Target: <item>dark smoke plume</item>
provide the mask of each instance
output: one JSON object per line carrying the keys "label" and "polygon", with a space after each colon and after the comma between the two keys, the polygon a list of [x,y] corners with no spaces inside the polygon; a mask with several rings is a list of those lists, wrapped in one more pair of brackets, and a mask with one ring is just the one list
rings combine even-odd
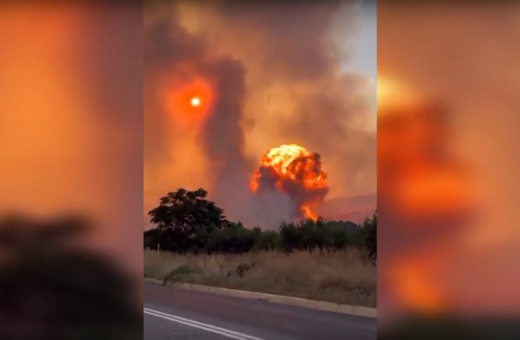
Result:
{"label": "dark smoke plume", "polygon": [[[151,204],[166,191],[176,187],[205,186],[230,217],[262,224],[258,219],[268,215],[285,218],[292,205],[283,195],[273,194],[268,204],[249,192],[248,183],[264,151],[281,144],[296,143],[318,152],[326,162],[331,190],[337,195],[350,195],[375,191],[375,132],[366,132],[355,125],[368,113],[368,101],[365,94],[366,79],[357,75],[339,72],[340,59],[344,56],[332,40],[335,34],[346,40],[353,32],[348,21],[352,6],[337,1],[290,3],[261,2],[250,4],[227,1],[206,1],[188,2],[170,1],[147,5],[145,16],[145,190],[149,195],[144,204]],[[197,131],[187,131],[168,120],[168,113],[164,106],[164,95],[174,83],[181,83],[195,75],[210,82],[214,100]],[[339,10],[343,10],[347,16],[341,16]]]}
{"label": "dark smoke plume", "polygon": [[[157,83],[153,83],[154,77],[185,78],[197,76],[204,79],[211,84],[214,99],[207,114],[204,118],[196,140],[209,162],[207,173],[217,181],[212,194],[221,200],[228,195],[233,195],[232,188],[233,181],[237,180],[241,174],[247,173],[243,153],[245,139],[242,129],[239,124],[242,118],[242,108],[246,93],[245,78],[246,71],[240,61],[234,60],[228,57],[215,57],[210,55],[204,40],[191,35],[178,23],[177,14],[172,17],[167,16],[156,19],[146,32],[147,52],[146,56],[147,74],[152,81],[152,86],[149,90],[150,104],[153,108]],[[151,153],[146,155],[149,163],[163,162],[166,150],[159,147],[165,146],[160,139],[162,133],[166,132],[160,119],[163,112],[147,113],[148,142],[159,148],[146,147]],[[232,209],[232,205],[228,205],[227,210]],[[247,178],[242,175],[244,184]],[[187,71],[186,64],[191,66]],[[175,139],[169,142],[175,144]],[[175,162],[179,160],[170,159]]]}

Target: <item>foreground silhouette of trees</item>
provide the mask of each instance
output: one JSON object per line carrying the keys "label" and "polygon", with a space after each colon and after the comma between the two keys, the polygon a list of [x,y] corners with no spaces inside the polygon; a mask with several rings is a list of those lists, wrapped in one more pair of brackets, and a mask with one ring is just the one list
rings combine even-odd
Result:
{"label": "foreground silhouette of trees", "polygon": [[239,222],[234,222],[227,220],[222,209],[213,202],[207,199],[207,192],[203,189],[192,191],[180,189],[161,198],[159,206],[150,211],[151,222],[156,225],[155,229],[144,232],[144,248],[157,249],[184,254],[188,253],[201,254],[231,253],[236,254],[259,251],[280,251],[288,253],[295,251],[335,251],[344,250],[350,247],[357,247],[365,249],[370,257],[375,260],[377,256],[377,214],[359,226],[349,221],[327,221],[320,217],[317,221],[309,220],[281,224],[277,230],[263,230],[257,227],[250,229],[246,228]]}
{"label": "foreground silhouette of trees", "polygon": [[11,216],[0,220],[0,339],[76,340],[91,339],[142,339],[142,311],[130,280],[121,269],[104,256],[85,250],[73,242],[82,240],[90,231],[89,224],[81,218],[73,217],[65,217],[49,221],[39,221],[20,216]]}

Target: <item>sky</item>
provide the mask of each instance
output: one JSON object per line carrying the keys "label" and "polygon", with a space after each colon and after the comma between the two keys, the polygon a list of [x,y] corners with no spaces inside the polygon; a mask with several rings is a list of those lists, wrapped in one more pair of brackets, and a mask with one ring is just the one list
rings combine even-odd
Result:
{"label": "sky", "polygon": [[[375,100],[375,82],[371,86],[367,80],[376,77],[376,41],[375,6],[357,6],[350,1],[338,10],[336,2],[322,2],[312,6],[259,6],[252,12],[245,6],[231,6],[225,2],[210,2],[196,3],[180,2],[175,5],[152,7],[145,14],[146,65],[145,70],[145,207],[152,207],[166,188],[205,188],[228,214],[237,220],[266,215],[265,211],[279,210],[285,214],[283,197],[265,199],[266,204],[276,203],[274,208],[264,206],[251,196],[249,182],[262,156],[270,149],[285,144],[294,143],[320,155],[330,188],[327,199],[376,193],[376,163],[375,108],[371,102],[370,85]],[[185,104],[195,91],[207,105],[196,110]]]}
{"label": "sky", "polygon": [[376,2],[372,0],[369,4],[366,0],[361,7],[361,29],[360,34],[345,42],[352,54],[352,59],[347,61],[343,65],[343,70],[346,71],[356,72],[367,76],[373,79],[372,87],[373,95],[373,106],[376,107],[376,90],[377,68],[377,9]]}
{"label": "sky", "polygon": [[361,14],[362,12],[361,23],[362,26],[360,34],[354,38],[350,45],[353,49],[353,60],[349,63],[345,64],[346,69],[354,70],[368,75],[372,78],[375,79],[377,75],[377,9],[375,5],[365,3],[362,5]]}

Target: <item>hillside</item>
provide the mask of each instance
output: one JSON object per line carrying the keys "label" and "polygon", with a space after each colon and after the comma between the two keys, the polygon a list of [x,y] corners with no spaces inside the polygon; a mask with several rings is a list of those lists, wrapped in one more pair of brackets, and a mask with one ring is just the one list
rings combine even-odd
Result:
{"label": "hillside", "polygon": [[345,197],[340,197],[323,202],[317,209],[317,213],[328,220],[346,220],[358,223],[363,222],[366,218],[371,217],[377,208],[377,195],[359,195],[361,196]]}

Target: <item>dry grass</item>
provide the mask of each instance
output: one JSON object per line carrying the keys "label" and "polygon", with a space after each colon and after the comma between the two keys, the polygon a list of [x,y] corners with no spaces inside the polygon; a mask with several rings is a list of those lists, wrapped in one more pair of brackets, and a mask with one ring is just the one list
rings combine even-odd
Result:
{"label": "dry grass", "polygon": [[348,251],[322,254],[317,253],[297,252],[287,255],[275,252],[265,252],[256,254],[232,255],[178,255],[166,252],[144,251],[144,273],[146,277],[182,282],[286,295],[333,302],[374,307],[376,306],[376,267],[369,263],[364,255],[354,248]]}

